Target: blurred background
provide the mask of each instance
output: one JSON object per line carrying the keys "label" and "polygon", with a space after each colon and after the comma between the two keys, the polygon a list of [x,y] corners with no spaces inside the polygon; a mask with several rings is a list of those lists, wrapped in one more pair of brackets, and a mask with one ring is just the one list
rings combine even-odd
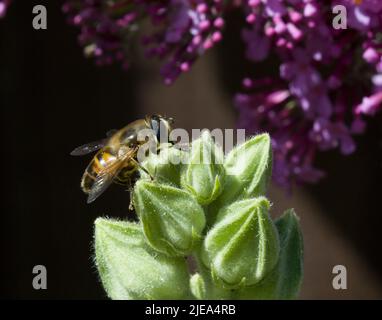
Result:
{"label": "blurred background", "polygon": [[[241,60],[243,47],[237,36],[238,24],[235,14],[228,18],[229,32],[221,44],[198,61],[190,73],[184,75],[171,87],[164,86],[158,73],[158,64],[142,59],[136,52],[135,63],[127,73],[118,66],[99,68],[83,57],[82,50],[77,44],[77,30],[67,25],[60,9],[60,1],[15,1],[4,20],[0,20],[0,100],[2,184],[0,223],[0,298],[61,299],[105,299],[92,259],[93,222],[99,215],[125,218],[130,214],[128,192],[117,186],[113,186],[93,204],[87,205],[85,196],[79,188],[81,176],[92,156],[79,158],[69,156],[70,151],[79,145],[104,137],[106,132],[149,114],[158,113],[174,117],[178,128],[235,128],[236,114],[232,104],[232,96],[246,71],[246,66]],[[344,157],[334,152],[321,154],[317,164],[328,172],[328,177],[315,186],[296,187],[291,195],[273,185],[268,196],[274,204],[271,214],[275,217],[288,207],[294,207],[300,216],[305,240],[305,276],[301,299],[382,299],[382,257],[380,232],[382,224],[381,193],[382,169],[382,118],[375,117],[367,134],[358,140],[358,151],[350,157]],[[45,4],[48,9],[48,31],[37,31],[32,28],[32,9],[35,4]],[[345,265],[348,273],[348,290],[337,291],[332,288],[332,270],[335,265]],[[32,268],[39,263],[47,267],[48,289],[35,291],[32,286]]]}

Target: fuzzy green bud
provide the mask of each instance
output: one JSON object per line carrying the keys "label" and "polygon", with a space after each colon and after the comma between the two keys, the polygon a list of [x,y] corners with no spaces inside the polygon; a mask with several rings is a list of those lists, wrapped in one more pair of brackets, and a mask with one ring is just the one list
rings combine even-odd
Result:
{"label": "fuzzy green bud", "polygon": [[188,161],[188,153],[171,146],[167,146],[162,148],[158,154],[152,154],[142,163],[142,167],[146,170],[140,170],[141,177],[144,179],[151,179],[152,176],[156,181],[161,183],[168,184],[179,187],[180,185],[180,178],[182,169],[184,165],[182,165]]}
{"label": "fuzzy green bud", "polygon": [[176,188],[170,185],[162,184],[145,180],[141,180],[136,183],[133,200],[134,206],[143,226],[143,232],[149,244],[158,251],[172,256],[185,255],[189,254],[200,239],[205,225],[205,216],[202,208],[191,194],[186,191]]}
{"label": "fuzzy green bud", "polygon": [[95,222],[95,255],[96,263],[102,283],[109,297],[113,299],[123,300],[138,299],[185,299],[190,297],[189,286],[189,278],[186,264],[183,258],[170,258],[163,254],[154,251],[146,243],[140,226],[134,223],[98,218]]}
{"label": "fuzzy green bud", "polygon": [[[134,223],[103,219],[97,219],[95,230],[96,263],[103,284],[109,297],[116,299],[288,299],[297,297],[302,277],[302,258],[303,244],[297,216],[290,210],[274,223],[269,216],[270,202],[264,197],[272,166],[271,140],[267,134],[258,135],[233,149],[224,160],[222,149],[216,146],[209,132],[205,130],[200,138],[193,142],[190,150],[182,151],[169,144],[160,144],[159,154],[151,153],[140,165],[140,177],[134,186],[132,202],[139,219],[139,223]],[[187,269],[186,260],[192,264]]]}
{"label": "fuzzy green bud", "polygon": [[204,280],[200,274],[199,273],[195,273],[190,279],[190,288],[193,295],[199,300],[205,299],[206,295],[206,289]]}
{"label": "fuzzy green bud", "polygon": [[237,293],[236,299],[295,299],[299,292],[303,276],[303,241],[298,218],[292,209],[287,211],[275,222],[279,235],[281,248],[280,253],[279,260],[274,270],[259,283],[252,287],[245,288]]}
{"label": "fuzzy green bud", "polygon": [[224,160],[224,154],[221,148],[216,145],[209,131],[207,130],[202,132],[201,137],[192,143],[188,165],[183,173],[181,182],[183,187],[191,192],[196,198],[200,204],[205,205],[209,204],[219,196],[223,189],[224,184],[225,172],[223,164]]}
{"label": "fuzzy green bud", "polygon": [[268,200],[262,196],[258,198],[245,200],[236,202],[222,209],[218,214],[215,224],[205,238],[202,255],[202,259],[205,265],[211,269],[212,276],[217,284],[221,284],[225,287],[240,287],[254,285],[263,279],[274,267],[278,261],[279,249],[279,241],[277,231],[269,216],[268,212],[270,205]]}
{"label": "fuzzy green bud", "polygon": [[254,137],[233,149],[227,156],[224,163],[226,174],[226,187],[223,192],[214,205],[215,210],[241,199],[247,199],[259,196],[265,195],[268,182],[271,176],[272,168],[272,156],[271,141],[268,134],[262,134]]}

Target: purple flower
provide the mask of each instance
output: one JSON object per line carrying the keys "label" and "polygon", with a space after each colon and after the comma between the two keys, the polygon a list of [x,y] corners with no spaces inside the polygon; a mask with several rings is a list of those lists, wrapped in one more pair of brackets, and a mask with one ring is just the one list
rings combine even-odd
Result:
{"label": "purple flower", "polygon": [[362,0],[361,4],[356,4],[354,0],[336,0],[338,1],[333,1],[333,5],[339,4],[343,5],[347,8],[348,22],[351,27],[357,29],[361,31],[367,31],[371,28],[379,28],[381,21],[381,16],[382,8],[381,1],[377,0]]}
{"label": "purple flower", "polygon": [[119,60],[126,68],[129,64],[129,49],[142,24],[146,21],[151,22],[153,31],[148,34],[143,34],[141,43],[146,48],[146,57],[156,57],[165,61],[161,71],[165,83],[170,84],[183,72],[187,72],[195,61],[207,50],[211,48],[222,39],[222,30],[224,26],[223,11],[223,1],[219,0],[208,1],[192,0],[168,0],[164,1],[122,0],[109,2],[100,0],[68,0],[63,7],[64,12],[68,15],[69,23],[78,26],[81,30],[79,40],[84,49],[85,55],[95,57],[98,64],[109,64]]}
{"label": "purple flower", "polygon": [[[359,5],[350,0],[329,1],[299,0],[257,1],[248,0],[244,3],[248,25],[243,32],[243,37],[247,47],[247,57],[254,62],[266,59],[268,54],[276,55],[280,62],[280,75],[266,80],[267,84],[258,79],[253,80],[245,79],[243,92],[236,95],[235,104],[240,113],[239,126],[254,132],[269,132],[273,140],[275,159],[274,179],[280,184],[290,187],[292,181],[303,182],[315,182],[324,174],[314,166],[314,159],[317,152],[338,148],[342,154],[348,155],[356,150],[353,135],[363,133],[366,128],[365,115],[373,115],[382,109],[382,0],[365,0]],[[334,30],[328,17],[332,7],[338,3],[346,6],[349,18],[349,27],[353,30]],[[275,96],[284,98],[275,100]],[[267,44],[265,51],[263,43]]]}
{"label": "purple flower", "polygon": [[100,0],[87,0],[83,1],[77,0],[66,1],[63,7],[63,11],[67,14],[68,23],[80,28],[81,32],[78,38],[80,45],[84,47],[84,54],[89,57],[95,57],[97,65],[103,65],[110,64],[116,61],[120,61],[124,67],[128,66],[128,60],[125,41],[129,35],[133,30],[134,23],[137,18],[137,12],[128,10],[130,2],[126,1],[109,2]]}
{"label": "purple flower", "polygon": [[221,41],[222,37],[221,31],[224,26],[224,21],[222,17],[223,9],[223,1],[218,0],[210,1],[196,1],[172,0],[167,2],[161,9],[161,17],[158,21],[158,25],[162,27],[151,36],[145,37],[144,43],[148,48],[146,52],[148,56],[155,56],[166,60],[161,70],[161,72],[166,84],[170,84],[183,72],[188,72],[192,65],[205,51],[210,49],[217,43]]}
{"label": "purple flower", "polygon": [[253,29],[244,29],[242,32],[242,38],[246,45],[247,50],[246,51],[246,58],[250,60],[255,62],[264,60],[268,55],[270,49],[271,43],[270,39],[259,29],[260,24],[256,24],[256,27]]}
{"label": "purple flower", "polygon": [[9,6],[10,5],[12,0],[0,0],[0,18],[3,18],[5,15]]}
{"label": "purple flower", "polygon": [[[246,26],[240,34],[246,46],[246,57],[255,64],[266,60],[269,56],[276,57],[280,73],[270,78],[262,79],[245,79],[243,91],[235,96],[235,104],[239,111],[239,126],[252,132],[270,132],[275,153],[274,162],[274,179],[284,186],[290,186],[292,182],[315,182],[323,176],[323,172],[315,167],[315,157],[318,152],[335,149],[346,155],[355,151],[354,135],[363,133],[366,129],[366,117],[373,115],[382,109],[382,0],[363,0],[359,5],[353,0],[236,0],[231,2],[220,0],[117,0],[113,1],[93,0],[67,0],[64,9],[70,23],[81,29],[79,40],[87,56],[94,57],[99,65],[120,61],[126,68],[129,64],[129,51],[135,38],[139,35],[147,57],[154,57],[164,61],[160,71],[166,84],[172,84],[183,72],[188,72],[197,59],[222,39],[225,13],[235,5],[245,13]],[[349,30],[335,30],[332,25],[332,7],[339,4],[345,6],[348,14]],[[151,24],[149,31],[141,31],[142,23]]]}
{"label": "purple flower", "polygon": [[371,115],[373,115],[382,108],[382,91],[380,91],[368,97],[364,97],[361,102],[356,108],[356,112]]}
{"label": "purple flower", "polygon": [[[235,105],[240,109],[239,126],[241,127],[250,128],[252,132],[257,133],[265,131],[271,134],[274,153],[274,167],[273,176],[276,182],[286,187],[290,187],[292,181],[299,182],[315,182],[324,175],[323,173],[312,166],[312,160],[318,146],[309,138],[309,125],[300,125],[304,113],[298,108],[292,95],[285,85],[275,80],[267,79],[251,81],[245,78],[245,88],[250,91],[255,87],[260,88],[259,93],[241,93],[236,95],[235,100]],[[287,104],[288,108],[284,108]]]}

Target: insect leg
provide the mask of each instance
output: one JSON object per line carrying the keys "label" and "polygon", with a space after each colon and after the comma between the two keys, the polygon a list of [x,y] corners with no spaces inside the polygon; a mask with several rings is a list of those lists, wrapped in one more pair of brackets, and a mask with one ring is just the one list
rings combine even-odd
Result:
{"label": "insect leg", "polygon": [[129,198],[130,196],[129,206],[129,210],[132,211],[134,210],[133,201],[133,184],[131,179],[129,179],[127,183],[128,184]]}
{"label": "insect leg", "polygon": [[129,159],[133,162],[148,175],[150,175],[148,176],[152,179],[150,180],[154,180],[154,177],[149,173],[147,169],[142,166],[138,161],[133,158],[131,159]]}

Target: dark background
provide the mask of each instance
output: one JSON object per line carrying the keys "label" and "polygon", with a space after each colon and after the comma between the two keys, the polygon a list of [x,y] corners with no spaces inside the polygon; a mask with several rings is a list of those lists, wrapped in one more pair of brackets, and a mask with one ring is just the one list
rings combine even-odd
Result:
{"label": "dark background", "polygon": [[[77,158],[69,156],[70,151],[78,145],[104,137],[108,130],[121,127],[145,114],[139,110],[136,83],[146,69],[136,66],[126,73],[117,66],[101,68],[95,67],[93,61],[85,59],[76,39],[78,30],[67,25],[60,9],[60,1],[29,1],[15,0],[5,19],[0,20],[0,83],[2,192],[1,197],[0,232],[0,298],[29,298],[78,299],[105,298],[92,262],[92,247],[93,221],[100,213],[104,215],[125,217],[129,203],[127,193],[122,188],[114,187],[91,205],[87,205],[79,186],[81,175],[90,158]],[[382,159],[381,143],[382,131],[380,117],[372,120],[368,134],[359,139],[359,148],[355,155],[345,158],[334,152],[319,155],[318,164],[328,172],[328,177],[318,185],[305,187],[311,198],[322,207],[322,211],[338,230],[343,233],[371,269],[382,279],[381,229],[382,223],[381,199]],[[237,35],[239,28],[237,16],[233,15],[228,22],[230,27],[223,44],[218,47],[217,59],[225,68],[218,69],[222,88],[229,94],[237,91],[246,66],[240,57],[242,48]],[[48,9],[48,30],[35,31],[32,27],[32,9],[34,4],[45,4]],[[46,265],[48,272],[48,290],[35,291],[32,287],[32,267],[38,264]]]}
{"label": "dark background", "polygon": [[[71,157],[69,153],[73,148],[85,143],[105,137],[106,132],[112,128],[119,128],[137,117],[134,100],[134,80],[116,66],[107,68],[95,68],[93,61],[84,59],[81,48],[77,44],[77,30],[67,25],[60,9],[59,1],[47,4],[42,1],[31,2],[15,1],[4,20],[0,22],[0,90],[1,125],[3,189],[1,199],[1,227],[0,231],[1,273],[1,296],[13,298],[99,298],[104,296],[91,260],[92,250],[91,246],[93,221],[100,213],[114,215],[128,211],[128,198],[115,195],[125,191],[115,187],[115,192],[108,192],[94,205],[87,205],[85,196],[79,188],[80,178],[90,158]],[[46,4],[48,11],[48,30],[37,31],[32,28],[32,4]],[[35,291],[32,287],[32,267],[38,264],[45,265],[48,271],[48,290]],[[117,199],[126,199],[113,202],[112,195]]]}

